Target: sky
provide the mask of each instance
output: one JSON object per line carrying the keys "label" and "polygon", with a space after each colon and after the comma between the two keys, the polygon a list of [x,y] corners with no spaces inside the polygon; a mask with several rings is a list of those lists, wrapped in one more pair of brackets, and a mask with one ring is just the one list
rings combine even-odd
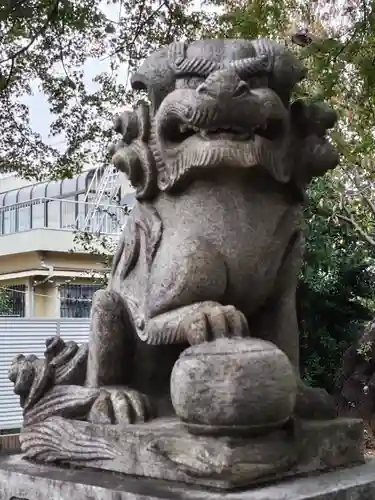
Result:
{"label": "sky", "polygon": [[[38,90],[38,81],[32,82],[33,94],[25,97],[22,101],[29,106],[31,125],[34,131],[39,133],[46,142],[59,148],[63,149],[64,144],[62,138],[56,137],[49,138],[49,129],[53,119],[49,109],[49,105],[42,91]],[[109,63],[108,59],[88,59],[84,65],[84,77],[86,86],[89,91],[95,91],[96,87],[93,81],[94,77],[109,68]],[[101,6],[107,17],[115,20],[118,16],[119,6],[115,4],[107,5],[105,0]]]}
{"label": "sky", "polygon": [[[64,142],[62,138],[56,137],[49,138],[49,128],[52,122],[52,116],[50,112],[48,103],[44,95],[38,88],[38,82],[32,83],[33,91],[33,95],[24,97],[23,102],[29,106],[31,125],[34,131],[39,133],[46,142],[62,150],[64,146]],[[95,91],[95,83],[92,81],[95,76],[109,68],[109,59],[91,59],[86,61],[84,68],[84,73],[85,83],[89,91]],[[107,5],[107,1],[102,1],[101,8],[109,19],[118,20],[119,4],[113,4]],[[193,10],[202,9],[202,0],[194,0]],[[123,82],[126,78],[126,72],[124,68],[124,73],[119,75]]]}

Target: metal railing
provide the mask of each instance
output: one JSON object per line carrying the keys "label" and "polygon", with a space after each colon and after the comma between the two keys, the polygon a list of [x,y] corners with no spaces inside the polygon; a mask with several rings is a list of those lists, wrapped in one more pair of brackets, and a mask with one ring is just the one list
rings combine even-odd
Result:
{"label": "metal railing", "polygon": [[[96,195],[94,200],[92,200],[92,205],[86,215],[83,227],[83,230],[88,230],[90,227],[91,221],[96,213],[98,212],[98,208],[104,205],[104,203],[111,204],[118,194],[121,187],[121,180],[119,175],[119,171],[112,166],[108,166],[101,175],[98,168],[95,173],[84,201],[87,202],[87,198],[91,193],[93,189],[93,183],[95,183],[95,191]],[[102,211],[102,216],[100,220],[98,219],[96,223],[98,224],[98,231],[101,231],[102,225],[105,225],[105,215]]]}
{"label": "metal railing", "polygon": [[[35,229],[48,229],[78,231],[85,231],[96,233],[111,235],[116,235],[120,233],[126,219],[126,214],[124,208],[114,205],[97,206],[93,212],[93,203],[84,202],[73,200],[54,198],[39,198],[32,200],[18,203],[4,207],[0,207],[0,236],[28,231]],[[87,223],[87,216],[88,212],[92,214],[89,222]]]}

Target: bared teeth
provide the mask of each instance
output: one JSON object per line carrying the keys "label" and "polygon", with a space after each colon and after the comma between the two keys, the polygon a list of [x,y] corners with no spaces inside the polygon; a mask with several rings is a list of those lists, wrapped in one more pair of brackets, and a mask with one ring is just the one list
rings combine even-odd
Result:
{"label": "bared teeth", "polygon": [[246,131],[242,128],[238,127],[221,127],[217,128],[203,129],[190,125],[183,123],[179,125],[179,132],[184,135],[186,134],[197,133],[203,138],[207,140],[207,139],[220,138],[221,135],[223,139],[228,138],[233,140],[242,141],[250,140],[254,135],[253,131]]}

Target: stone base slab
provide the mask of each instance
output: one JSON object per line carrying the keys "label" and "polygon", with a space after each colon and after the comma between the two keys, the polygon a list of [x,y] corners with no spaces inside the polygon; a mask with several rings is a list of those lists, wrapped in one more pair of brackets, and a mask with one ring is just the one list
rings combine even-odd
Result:
{"label": "stone base slab", "polygon": [[200,488],[179,483],[122,476],[108,472],[72,470],[49,466],[34,465],[25,461],[18,455],[0,457],[0,496],[1,500],[160,500],[294,500],[373,500],[375,496],[375,459],[369,460],[366,464],[314,475],[286,480],[270,486],[259,487],[255,489],[229,492]]}
{"label": "stone base slab", "polygon": [[173,481],[228,490],[239,487],[247,487],[288,477],[347,466],[363,462],[363,423],[356,419],[338,419],[327,421],[296,421],[279,431],[264,436],[252,437],[236,437],[198,436],[190,434],[178,419],[159,419],[146,424],[126,426],[97,425],[86,422],[67,420],[56,416],[21,432],[21,445],[25,454],[40,462],[55,462],[73,467],[94,469],[122,474]]}

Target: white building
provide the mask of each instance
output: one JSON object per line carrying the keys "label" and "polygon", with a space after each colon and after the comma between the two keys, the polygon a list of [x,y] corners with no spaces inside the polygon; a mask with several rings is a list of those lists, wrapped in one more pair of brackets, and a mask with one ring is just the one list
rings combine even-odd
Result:
{"label": "white building", "polygon": [[[103,182],[108,169],[86,171],[71,179],[38,183],[31,183],[12,175],[0,177],[0,287],[8,297],[6,311],[0,310],[0,314],[8,314],[24,317],[88,317],[93,293],[98,287],[91,275],[103,271],[103,264],[99,258],[88,251],[77,247],[75,240],[78,231],[86,231],[90,233],[101,233],[114,238],[118,237],[126,216],[122,207],[123,202],[130,207],[134,204],[134,193],[127,182],[117,174]],[[121,200],[121,204],[114,204],[113,197],[115,190],[117,199]]]}

